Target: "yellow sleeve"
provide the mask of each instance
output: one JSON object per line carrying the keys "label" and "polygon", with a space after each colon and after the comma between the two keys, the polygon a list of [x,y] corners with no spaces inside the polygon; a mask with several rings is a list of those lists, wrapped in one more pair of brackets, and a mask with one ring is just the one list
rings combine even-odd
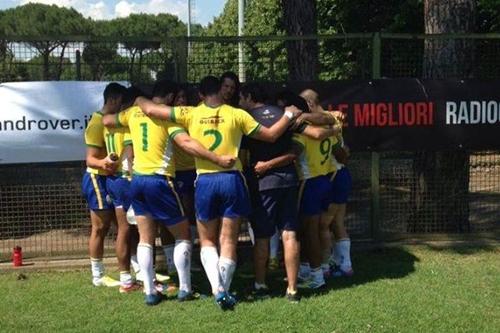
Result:
{"label": "yellow sleeve", "polygon": [[131,109],[127,109],[125,110],[120,112],[116,114],[117,123],[117,127],[121,127],[120,126],[124,127],[128,127],[128,124],[131,112]]}
{"label": "yellow sleeve", "polygon": [[85,145],[92,147],[101,148],[105,147],[104,137],[103,133],[104,129],[102,122],[102,117],[98,116],[97,114],[93,114],[85,131]]}
{"label": "yellow sleeve", "polygon": [[182,127],[172,123],[167,122],[168,130],[168,134],[171,139],[173,139],[177,134],[182,133],[187,133],[187,131]]}
{"label": "yellow sleeve", "polygon": [[182,106],[178,106],[172,108],[170,120],[175,123],[183,126],[188,129],[191,121],[191,111],[193,107]]}
{"label": "yellow sleeve", "polygon": [[292,138],[293,141],[298,144],[304,148],[306,144],[306,139],[305,135],[299,134],[294,134]]}
{"label": "yellow sleeve", "polygon": [[246,112],[240,109],[234,109],[233,111],[236,117],[238,124],[239,125],[241,130],[245,135],[250,136],[255,133],[257,132],[261,125],[249,114]]}

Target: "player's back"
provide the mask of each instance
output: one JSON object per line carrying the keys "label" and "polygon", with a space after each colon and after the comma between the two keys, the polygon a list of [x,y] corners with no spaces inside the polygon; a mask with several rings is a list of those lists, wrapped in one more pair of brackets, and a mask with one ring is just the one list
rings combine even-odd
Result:
{"label": "player's back", "polygon": [[173,177],[175,174],[175,167],[173,161],[173,144],[172,139],[175,134],[185,130],[168,121],[151,118],[145,115],[139,107],[132,107],[119,114],[119,123],[124,126],[128,126],[132,140],[134,153],[134,173],[147,175],[156,174],[167,175]]}
{"label": "player's back", "polygon": [[[236,157],[237,159],[242,136],[246,134],[250,134],[259,127],[248,114],[243,110],[229,106],[224,104],[216,107],[209,107],[205,103],[193,108],[186,108],[176,111],[175,114],[190,113],[180,122],[188,126],[189,135],[197,140],[206,148],[212,151],[218,155],[228,155]],[[197,172],[200,174],[217,172],[228,171],[208,161],[206,161],[195,157]],[[242,170],[241,163],[238,159],[232,170]],[[250,123],[247,117],[251,119]]]}
{"label": "player's back", "polygon": [[337,141],[336,137],[332,136],[323,140],[317,140],[310,138],[303,134],[296,134],[294,137],[294,141],[300,144],[304,148],[300,156],[299,156],[297,165],[301,179],[307,179],[327,174],[333,171],[333,165],[331,157],[332,155],[332,147]]}

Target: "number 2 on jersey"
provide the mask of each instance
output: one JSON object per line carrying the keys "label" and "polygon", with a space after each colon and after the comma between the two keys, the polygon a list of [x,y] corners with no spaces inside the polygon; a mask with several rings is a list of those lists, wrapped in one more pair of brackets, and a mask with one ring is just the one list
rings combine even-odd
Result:
{"label": "number 2 on jersey", "polygon": [[210,151],[214,151],[222,142],[223,137],[221,133],[218,130],[214,129],[210,129],[203,132],[204,137],[205,136],[209,135],[213,135],[215,139],[212,145],[208,148]]}
{"label": "number 2 on jersey", "polygon": [[148,130],[147,123],[140,123],[140,125],[142,129],[142,150],[144,151],[148,151]]}

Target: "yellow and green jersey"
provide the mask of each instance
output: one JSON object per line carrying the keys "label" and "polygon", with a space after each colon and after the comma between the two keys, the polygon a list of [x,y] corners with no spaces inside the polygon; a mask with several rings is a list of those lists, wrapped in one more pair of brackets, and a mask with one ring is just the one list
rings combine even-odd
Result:
{"label": "yellow and green jersey", "polygon": [[332,148],[337,142],[337,138],[333,136],[320,141],[321,140],[315,140],[302,134],[295,134],[293,140],[303,148],[302,152],[298,158],[297,163],[298,172],[300,179],[308,179],[323,175],[326,175],[336,170],[332,161]]}
{"label": "yellow and green jersey", "polygon": [[[129,130],[127,127],[115,128],[108,128],[104,127],[104,137],[107,153],[108,154],[115,153],[119,156],[121,156],[125,146],[133,144],[132,142]],[[125,158],[119,166],[115,173],[119,174],[128,175],[129,171],[127,161]]]}
{"label": "yellow and green jersey", "polygon": [[133,165],[134,173],[145,175],[161,174],[171,177],[175,177],[175,167],[173,159],[173,154],[174,146],[173,139],[177,134],[186,132],[184,129],[168,121],[150,118],[142,112],[139,107],[134,106],[123,111],[117,114],[117,122],[119,126],[128,127],[132,141],[134,153],[134,161]]}
{"label": "yellow and green jersey", "polygon": [[[204,147],[218,155],[227,155],[234,156],[237,160],[232,170],[242,170],[242,166],[238,156],[241,140],[243,135],[251,135],[259,129],[260,125],[246,111],[223,104],[213,108],[203,103],[195,107],[175,107],[171,113],[171,120],[187,128],[190,136],[200,142]],[[227,170],[211,162],[199,158],[195,158],[196,169],[198,174],[219,172]]]}
{"label": "yellow and green jersey", "polygon": [[[86,146],[90,147],[99,148],[105,148],[104,134],[103,136],[104,131],[104,127],[102,123],[102,119],[103,115],[101,112],[94,112],[91,117],[84,134],[85,138],[85,142]],[[92,174],[107,175],[107,174],[104,170],[88,167],[87,168],[87,172]]]}

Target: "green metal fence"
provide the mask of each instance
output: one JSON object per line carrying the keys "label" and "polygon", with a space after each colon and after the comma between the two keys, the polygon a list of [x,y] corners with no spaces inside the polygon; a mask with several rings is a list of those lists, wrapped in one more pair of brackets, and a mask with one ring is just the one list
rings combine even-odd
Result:
{"label": "green metal fence", "polygon": [[[257,37],[211,37],[128,39],[93,39],[84,37],[44,38],[0,37],[0,82],[52,80],[128,80],[134,82],[149,83],[160,77],[168,77],[180,82],[195,82],[207,74],[219,75],[228,69],[238,73],[238,43],[243,43],[245,52],[244,62],[247,81],[287,82],[288,76],[286,43],[315,40],[319,47],[319,79],[324,80],[414,77],[422,77],[424,44],[428,39],[466,41],[474,46],[475,78],[498,78],[500,74],[500,35],[415,35],[375,33],[296,37],[277,36]],[[416,220],[412,218],[415,202],[413,191],[420,180],[415,169],[415,152],[354,152],[350,165],[354,181],[354,189],[348,209],[347,225],[353,239],[382,240],[417,238],[441,238],[453,235],[479,237],[497,237],[500,216],[500,155],[498,151],[468,151],[468,166],[456,165],[469,173],[469,187],[461,200],[469,213],[466,224],[450,228],[445,217]],[[84,162],[11,165],[0,165],[0,259],[8,259],[13,246],[21,244],[28,256],[60,256],[81,255],[86,252],[89,229],[89,218],[80,191],[80,181],[84,168]],[[443,197],[432,205],[437,213],[449,198]],[[447,185],[437,179],[431,186],[437,188]],[[105,245],[109,251],[114,242],[110,238]]]}

